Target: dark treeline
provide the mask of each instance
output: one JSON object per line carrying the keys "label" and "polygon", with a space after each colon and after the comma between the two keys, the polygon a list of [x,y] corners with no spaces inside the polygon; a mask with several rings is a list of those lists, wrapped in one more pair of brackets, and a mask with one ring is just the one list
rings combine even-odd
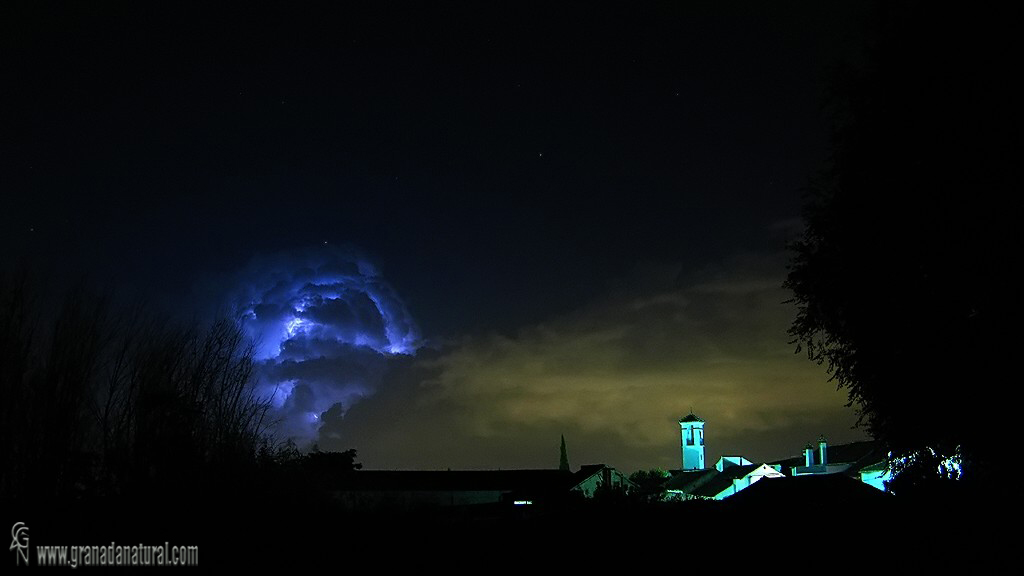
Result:
{"label": "dark treeline", "polygon": [[291,445],[277,442],[270,433],[267,401],[253,395],[254,348],[233,320],[221,318],[199,325],[180,325],[152,315],[141,306],[126,307],[81,285],[56,291],[26,273],[5,276],[0,283],[0,475],[0,500],[30,502],[100,500],[121,502],[161,495],[178,501],[220,499],[265,495],[305,481],[305,468],[320,470],[327,459],[337,468],[356,469],[355,451],[333,455],[302,455]]}
{"label": "dark treeline", "polygon": [[890,487],[899,494],[966,492],[988,497],[1006,491],[1005,462],[1012,450],[1010,429],[1017,407],[1005,398],[1017,377],[1014,365],[1019,325],[1015,265],[1021,185],[1021,90],[1016,78],[1020,7],[1008,4],[967,11],[917,2],[880,4],[872,47],[862,65],[839,67],[831,90],[835,124],[830,164],[810,187],[804,212],[805,236],[794,244],[787,285],[800,309],[790,333],[812,359],[827,366],[835,383],[846,389],[867,430],[885,446],[897,478]]}

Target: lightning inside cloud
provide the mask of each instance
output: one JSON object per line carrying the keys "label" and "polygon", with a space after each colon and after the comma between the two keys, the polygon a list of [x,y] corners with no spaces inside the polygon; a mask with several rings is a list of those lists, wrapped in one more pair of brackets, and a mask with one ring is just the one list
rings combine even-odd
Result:
{"label": "lightning inside cloud", "polygon": [[317,441],[324,418],[340,418],[352,404],[374,393],[389,363],[398,356],[414,355],[421,342],[418,328],[404,303],[367,258],[354,249],[326,249],[314,251],[291,252],[255,259],[240,275],[232,304],[248,336],[257,342],[257,394],[271,401],[278,437],[292,439],[302,447]]}

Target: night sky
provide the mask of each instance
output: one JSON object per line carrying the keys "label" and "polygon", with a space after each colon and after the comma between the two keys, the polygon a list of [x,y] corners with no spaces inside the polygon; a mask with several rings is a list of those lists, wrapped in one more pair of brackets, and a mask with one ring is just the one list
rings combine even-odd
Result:
{"label": "night sky", "polygon": [[604,462],[624,470],[679,467],[678,419],[692,410],[705,419],[709,464],[725,453],[762,461],[794,455],[823,433],[832,443],[862,439],[855,413],[821,367],[795,353],[786,331],[796,312],[781,285],[786,273],[786,243],[800,235],[801,191],[828,158],[830,115],[824,106],[830,68],[861,57],[869,39],[869,11],[853,2],[682,2],[524,7],[520,4],[368,3],[362,8],[234,5],[222,8],[33,2],[0,7],[1,226],[4,268],[23,261],[60,282],[84,277],[183,322],[230,312],[260,341],[258,387],[273,400],[281,434],[324,449],[356,448],[366,469],[550,468],[558,465],[560,435],[565,435],[571,465]]}

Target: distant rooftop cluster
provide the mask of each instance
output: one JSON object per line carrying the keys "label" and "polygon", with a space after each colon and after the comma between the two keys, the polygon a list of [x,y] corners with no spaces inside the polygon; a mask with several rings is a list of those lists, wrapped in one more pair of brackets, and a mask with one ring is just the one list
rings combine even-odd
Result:
{"label": "distant rooftop cluster", "polygon": [[807,444],[802,455],[772,462],[753,462],[742,456],[722,456],[712,468],[704,466],[704,420],[692,412],[679,419],[682,468],[666,472],[659,486],[639,486],[623,473],[605,464],[584,465],[574,472],[568,468],[564,437],[561,446],[561,460],[559,469],[516,470],[402,471],[362,471],[340,475],[333,487],[338,500],[350,508],[430,508],[460,506],[533,506],[563,501],[567,498],[592,499],[604,493],[636,494],[645,490],[656,495],[655,500],[724,500],[758,484],[758,492],[786,494],[822,491],[852,493],[858,498],[881,497],[890,478],[884,455],[873,440],[830,446],[822,436],[816,444]]}

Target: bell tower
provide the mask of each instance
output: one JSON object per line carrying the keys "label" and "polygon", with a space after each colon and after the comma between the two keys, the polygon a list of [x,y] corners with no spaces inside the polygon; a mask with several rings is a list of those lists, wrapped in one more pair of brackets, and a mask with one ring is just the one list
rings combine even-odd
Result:
{"label": "bell tower", "polygon": [[705,468],[704,432],[703,434],[704,421],[692,412],[679,420],[681,431],[681,448],[682,470],[701,470]]}

